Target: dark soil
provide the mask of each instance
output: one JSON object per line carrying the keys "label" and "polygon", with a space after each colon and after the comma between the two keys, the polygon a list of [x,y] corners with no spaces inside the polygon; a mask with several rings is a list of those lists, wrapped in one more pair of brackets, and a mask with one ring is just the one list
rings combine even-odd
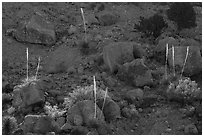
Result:
{"label": "dark soil", "polygon": [[[73,87],[87,85],[89,82],[82,80],[82,74],[78,73],[69,74],[65,72],[54,74],[48,74],[43,70],[43,66],[49,53],[61,45],[65,45],[79,48],[82,52],[82,62],[89,62],[93,57],[96,61],[95,64],[83,70],[83,77],[96,75],[105,72],[114,79],[118,83],[114,86],[104,81],[104,85],[109,88],[109,92],[113,95],[113,99],[118,103],[123,100],[123,96],[126,91],[134,88],[121,81],[113,74],[109,74],[109,72],[104,70],[99,64],[104,64],[100,62],[97,64],[97,58],[101,55],[103,47],[113,41],[135,41],[139,43],[148,44],[153,48],[156,44],[156,40],[160,38],[160,33],[164,35],[170,31],[173,35],[179,34],[174,23],[175,32],[173,28],[165,28],[166,24],[161,24],[162,28],[158,32],[147,32],[149,35],[144,35],[142,30],[141,31],[135,29],[135,24],[139,25],[141,22],[140,18],[148,18],[159,13],[169,25],[171,23],[166,16],[166,11],[169,7],[169,3],[51,3],[36,3],[2,3],[2,73],[7,79],[10,85],[14,86],[20,84],[22,79],[26,79],[26,48],[29,47],[29,76],[34,76],[36,71],[38,58],[40,55],[41,59],[41,68],[38,75],[39,78],[43,78],[47,77],[53,81],[52,89],[57,89],[66,93],[71,91]],[[144,87],[144,97],[147,101],[138,107],[139,113],[138,117],[128,118],[123,117],[120,119],[108,123],[111,130],[111,134],[120,135],[178,135],[191,134],[191,132],[186,131],[185,127],[190,124],[196,125],[197,130],[197,134],[202,134],[202,118],[198,116],[196,110],[193,114],[187,115],[186,112],[189,105],[181,105],[176,102],[170,102],[162,94],[164,88],[158,84],[159,82],[155,80],[155,84],[147,90]],[[49,46],[37,44],[23,43],[18,41],[10,35],[7,35],[7,30],[17,27],[21,20],[29,19],[36,11],[44,12],[48,18],[55,26],[55,30],[57,33],[57,40],[56,44]],[[87,24],[87,35],[89,44],[83,43],[84,37],[84,29],[80,9],[82,6],[85,13],[85,18],[91,13],[96,13],[103,11],[111,11],[117,14],[117,19],[115,24],[109,26],[105,26],[100,24]],[[68,30],[70,25],[73,25],[77,27],[77,31],[73,34],[69,34],[65,31]],[[152,65],[158,67],[163,66],[154,60],[146,66],[153,69]],[[199,74],[200,77],[195,76],[194,78],[201,88],[202,78]],[[11,105],[7,102],[3,108],[3,116],[5,115],[7,110]],[[196,23],[200,24],[202,17],[196,15]],[[196,4],[193,7],[198,10],[201,6]],[[199,28],[195,26],[194,30],[199,30]],[[189,104],[191,106],[196,107],[195,105]],[[154,33],[153,38],[150,35]],[[79,45],[82,40],[82,46]],[[16,118],[21,117],[19,114]]]}

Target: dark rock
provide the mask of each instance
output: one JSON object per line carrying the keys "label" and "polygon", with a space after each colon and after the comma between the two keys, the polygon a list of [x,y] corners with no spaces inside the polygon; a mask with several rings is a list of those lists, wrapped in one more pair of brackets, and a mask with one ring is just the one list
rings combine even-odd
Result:
{"label": "dark rock", "polygon": [[70,25],[70,27],[68,31],[69,35],[71,35],[77,32],[77,30],[76,26]]}
{"label": "dark rock", "polygon": [[3,105],[8,103],[9,105],[12,101],[12,96],[11,95],[6,93],[2,93],[2,101]]}
{"label": "dark rock", "polygon": [[61,127],[62,132],[63,131],[67,131],[71,130],[73,126],[70,125],[72,124],[66,123]]}
{"label": "dark rock", "polygon": [[15,86],[13,93],[14,94],[13,97],[13,102],[12,102],[14,107],[16,107],[20,109],[22,108],[26,108],[30,106],[34,106],[38,104],[38,105],[43,104],[45,100],[43,88],[42,87],[39,83],[40,82],[36,80],[36,81],[27,82],[17,86]]}
{"label": "dark rock", "polygon": [[22,127],[24,134],[31,133],[45,134],[52,131],[53,130],[52,127],[52,122],[51,118],[45,115],[29,115],[25,116],[25,117]]}
{"label": "dark rock", "polygon": [[8,82],[6,77],[3,75],[2,76],[2,92],[6,93],[4,92],[8,93],[9,92],[8,88],[9,86],[9,82]]}
{"label": "dark rock", "polygon": [[58,97],[57,95],[56,101],[59,103],[63,103],[64,101],[65,96],[63,95],[59,95]]}
{"label": "dark rock", "polygon": [[125,98],[128,102],[137,104],[137,103],[142,101],[143,99],[143,94],[144,96],[143,90],[138,88],[139,89],[134,89],[126,92],[128,93],[125,94]]}
{"label": "dark rock", "polygon": [[81,126],[77,126],[73,128],[70,134],[73,135],[87,135],[89,131],[86,127]]}
{"label": "dark rock", "polygon": [[80,52],[76,49],[70,48],[65,46],[62,46],[58,47],[55,51],[51,53],[47,59],[46,58],[45,63],[46,61],[44,69],[47,73],[56,73],[65,72],[70,68],[76,64],[78,64],[80,59]]}
{"label": "dark rock", "polygon": [[[191,76],[200,73],[202,70],[202,58],[200,50],[200,48],[195,46],[189,46],[189,52],[185,66],[184,73],[184,75]],[[174,50],[174,58],[175,66],[177,66],[177,69],[181,72],[186,56],[187,51],[187,47],[179,46],[181,47],[175,47]],[[172,47],[169,51],[168,62],[170,67],[173,67],[172,54]]]}
{"label": "dark rock", "polygon": [[171,48],[173,46],[177,46],[179,45],[179,41],[172,37],[166,37],[166,38],[159,40],[159,41],[155,49],[154,50],[155,58],[160,62],[164,64],[166,59],[166,46],[168,43],[168,48]]}
{"label": "dark rock", "polygon": [[89,15],[85,15],[85,19],[88,23],[88,25],[95,25],[99,24],[99,23],[94,14],[92,13],[87,14]]}
{"label": "dark rock", "polygon": [[202,48],[202,45],[197,41],[193,39],[188,38],[186,39],[181,39],[180,45],[185,47],[189,46],[193,46],[197,47]]}
{"label": "dark rock", "polygon": [[125,107],[121,110],[123,111],[121,112],[124,117],[129,118],[134,118],[139,116],[139,112],[134,108],[129,108]]}
{"label": "dark rock", "polygon": [[108,26],[112,25],[116,23],[118,19],[116,15],[108,11],[105,11],[101,12],[98,14],[96,16],[99,22],[102,26]]}
{"label": "dark rock", "polygon": [[103,113],[105,117],[105,120],[110,122],[111,121],[121,118],[121,114],[119,105],[117,103],[110,99],[106,99],[106,101],[103,109]]}
{"label": "dark rock", "polygon": [[68,74],[72,74],[76,73],[77,70],[72,66],[73,67],[69,67],[66,71]]}
{"label": "dark rock", "polygon": [[83,74],[84,73],[84,69],[83,66],[79,66],[77,70],[78,74]]}
{"label": "dark rock", "polygon": [[117,75],[120,80],[124,81],[129,84],[131,84],[137,87],[141,87],[154,84],[153,83],[153,80],[151,72],[148,68],[144,63],[143,59],[136,59],[131,62],[123,64],[119,69]]}
{"label": "dark rock", "polygon": [[99,124],[97,128],[97,131],[99,135],[110,135],[112,132],[110,128],[107,124]]}
{"label": "dark rock", "polygon": [[[71,123],[69,124],[76,125],[81,125],[83,124],[87,126],[92,126],[90,125],[93,119],[95,119],[94,114],[95,116],[95,105],[93,101],[89,100],[86,100],[78,102],[70,108],[67,112],[67,121]],[[96,116],[96,120],[99,121],[105,122],[104,121],[104,116],[100,109],[99,109],[97,105]],[[78,124],[79,122],[81,123],[79,124]],[[81,122],[79,121],[83,121]],[[99,117],[100,116],[102,117]]]}
{"label": "dark rock", "polygon": [[117,81],[115,79],[110,76],[108,77],[106,77],[105,80],[108,86],[113,87],[117,84]]}
{"label": "dark rock", "polygon": [[153,94],[149,94],[151,95],[144,96],[143,99],[141,106],[142,108],[151,107],[151,105],[152,105],[156,102],[158,101],[158,96]]}
{"label": "dark rock", "polygon": [[[133,42],[115,42],[108,45],[103,48],[103,59],[105,64],[111,72],[112,73],[113,73],[118,70],[118,65],[121,65],[127,62],[130,62],[135,59],[134,58],[135,56],[140,56],[142,53],[141,49],[141,45],[137,43]],[[135,51],[136,51],[138,52],[134,52]],[[137,53],[137,55],[135,54]]]}
{"label": "dark rock", "polygon": [[57,122],[60,127],[62,127],[65,123],[65,119],[66,121],[65,117],[61,117],[57,118],[56,122]]}
{"label": "dark rock", "polygon": [[195,125],[194,124],[190,124],[186,126],[185,125],[184,133],[187,135],[194,135],[198,134],[198,131]]}
{"label": "dark rock", "polygon": [[55,34],[54,25],[52,23],[45,20],[45,17],[44,17],[40,15],[33,15],[31,19],[27,22],[21,23],[17,29],[14,33],[14,37],[19,41],[32,43],[39,44],[52,45],[56,42],[56,38]]}
{"label": "dark rock", "polygon": [[57,96],[62,94],[62,92],[58,90],[52,89],[54,90],[48,90],[47,92],[52,96]]}

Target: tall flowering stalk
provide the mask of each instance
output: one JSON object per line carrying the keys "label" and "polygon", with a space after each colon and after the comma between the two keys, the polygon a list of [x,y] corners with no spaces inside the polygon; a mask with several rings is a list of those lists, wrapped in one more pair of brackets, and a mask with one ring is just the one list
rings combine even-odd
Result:
{"label": "tall flowering stalk", "polygon": [[105,104],[107,95],[108,89],[109,88],[106,88],[105,95],[102,107],[102,110],[100,116],[101,118]]}
{"label": "tall flowering stalk", "polygon": [[96,97],[97,99],[96,93],[97,95],[96,90],[96,83],[95,76],[93,76],[94,84],[94,95],[95,103],[94,101],[95,105],[95,113],[94,118],[96,118]]}
{"label": "tall flowering stalk", "polygon": [[175,53],[174,46],[172,46],[172,54],[173,66],[173,73],[175,77]]}
{"label": "tall flowering stalk", "polygon": [[36,73],[35,77],[35,81],[37,79],[38,71],[39,71],[40,61],[40,56],[38,59],[38,64]]}
{"label": "tall flowering stalk", "polygon": [[184,71],[185,65],[186,64],[189,52],[189,46],[188,46],[186,51],[186,55],[185,59],[181,73],[181,78],[182,76]]}
{"label": "tall flowering stalk", "polygon": [[166,56],[165,69],[165,77],[167,80],[167,67],[168,55],[168,42],[166,45]]}
{"label": "tall flowering stalk", "polygon": [[27,82],[28,80],[28,58],[29,54],[28,56],[29,52],[28,54],[28,48],[26,49],[27,59],[26,65],[27,71]]}
{"label": "tall flowering stalk", "polygon": [[87,42],[87,37],[86,34],[87,36],[86,25],[85,16],[84,15],[83,8],[81,8],[81,12],[83,20],[84,27],[85,33],[85,42]]}

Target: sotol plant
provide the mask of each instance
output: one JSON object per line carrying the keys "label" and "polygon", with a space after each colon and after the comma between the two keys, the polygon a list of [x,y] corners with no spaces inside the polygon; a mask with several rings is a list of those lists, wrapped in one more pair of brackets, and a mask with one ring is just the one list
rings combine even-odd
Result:
{"label": "sotol plant", "polygon": [[16,121],[15,117],[9,116],[3,116],[2,121],[2,134],[5,135],[10,135],[14,133],[16,131],[17,127],[17,119]]}

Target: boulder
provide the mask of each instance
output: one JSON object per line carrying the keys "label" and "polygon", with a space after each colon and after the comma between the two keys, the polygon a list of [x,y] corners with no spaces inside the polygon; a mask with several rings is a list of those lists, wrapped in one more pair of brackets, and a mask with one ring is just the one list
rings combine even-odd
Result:
{"label": "boulder", "polygon": [[155,49],[154,50],[155,57],[159,62],[164,64],[166,59],[166,46],[168,42],[168,48],[171,48],[173,46],[177,46],[179,45],[179,41],[178,40],[173,38],[174,37],[166,37],[166,38],[159,40],[159,41]]}
{"label": "boulder", "polygon": [[179,46],[179,41],[172,37],[166,37],[166,38],[159,40],[159,41],[155,50],[157,51],[155,52],[166,52],[166,44],[168,44],[168,47],[171,48],[173,46]]}
{"label": "boulder", "polygon": [[[106,122],[107,121],[111,121],[116,119],[121,118],[121,114],[119,105],[111,99],[107,98],[106,97],[105,105],[104,103],[103,113],[105,117]],[[104,100],[103,98],[103,100],[99,100],[97,104],[98,104],[99,108],[102,109],[103,104]]]}
{"label": "boulder", "polygon": [[94,118],[95,112],[95,105],[93,101],[89,100],[82,100],[84,101],[80,101],[73,105],[67,112],[67,119],[68,123],[72,124],[70,125],[75,125],[79,126],[83,125],[83,124],[87,126],[91,126],[92,122],[92,121],[96,119],[98,121],[104,122],[104,116],[100,109],[99,109],[97,105],[96,112],[96,118]]}
{"label": "boulder", "polygon": [[54,26],[52,23],[45,20],[45,19],[46,18],[41,15],[35,14],[37,15],[33,15],[29,21],[20,23],[19,27],[14,32],[14,37],[19,41],[23,42],[27,42],[37,44],[53,45],[56,41],[56,36],[54,28]]}
{"label": "boulder", "polygon": [[111,73],[112,73],[118,70],[118,65],[121,65],[127,62],[130,62],[135,59],[136,55],[137,57],[141,57],[143,53],[142,50],[141,45],[137,43],[133,42],[114,42],[108,45],[103,48],[103,59],[106,66],[107,66]]}
{"label": "boulder", "polygon": [[22,127],[24,134],[30,133],[45,134],[49,132],[53,131],[52,123],[52,119],[49,117],[45,115],[27,115],[26,117],[25,115],[24,121]]}
{"label": "boulder", "polygon": [[115,14],[110,12],[111,11],[101,11],[103,12],[99,12],[96,16],[100,24],[100,25],[104,26],[108,26],[112,25],[116,23],[118,19],[116,15]]}
{"label": "boulder", "polygon": [[77,64],[79,64],[80,56],[80,52],[75,48],[70,48],[66,46],[61,46],[56,49],[56,50],[49,54],[45,61],[46,62],[44,68],[45,72],[48,73],[56,73],[65,72],[70,68]]}
{"label": "boulder", "polygon": [[[189,46],[189,51],[187,59],[184,70],[184,75],[188,76],[192,76],[201,72],[202,70],[202,58],[200,50],[200,48],[196,46]],[[176,67],[177,65],[178,70],[181,71],[184,64],[187,52],[187,47],[181,46],[179,47],[175,47],[174,50],[174,61]],[[168,63],[170,67],[174,67],[173,66],[172,49],[173,48],[169,49]]]}
{"label": "boulder", "polygon": [[14,87],[13,96],[13,100],[12,102],[13,106],[21,109],[22,108],[27,108],[31,106],[33,106],[37,104],[43,104],[45,101],[44,92],[42,87],[39,83],[39,81],[32,81],[30,82],[24,83],[20,85],[18,85]]}
{"label": "boulder", "polygon": [[132,84],[132,85],[137,87],[141,87],[154,84],[153,83],[153,79],[152,76],[151,71],[144,63],[143,59],[136,59],[131,62],[123,64],[119,69],[117,75],[119,79],[128,83],[128,84]]}
{"label": "boulder", "polygon": [[194,46],[202,48],[202,45],[197,41],[193,39],[187,38],[185,39],[181,39],[180,45],[183,46],[187,47],[188,46]]}

